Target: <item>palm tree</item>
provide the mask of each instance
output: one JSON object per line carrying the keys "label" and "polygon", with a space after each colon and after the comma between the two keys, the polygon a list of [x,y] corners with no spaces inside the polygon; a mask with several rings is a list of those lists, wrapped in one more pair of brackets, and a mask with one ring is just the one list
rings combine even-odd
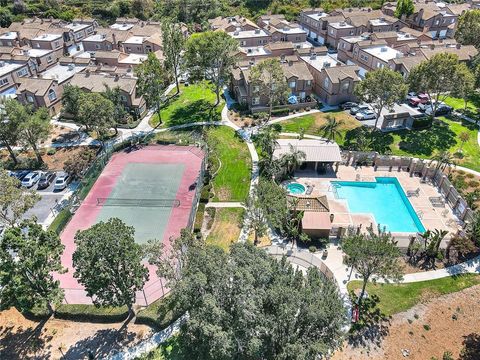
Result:
{"label": "palm tree", "polygon": [[283,154],[281,158],[281,161],[284,167],[289,175],[293,174],[294,170],[302,164],[306,157],[306,154],[302,151],[295,149],[290,143],[289,147],[290,149],[289,153]]}
{"label": "palm tree", "polygon": [[450,166],[456,166],[453,155],[449,152],[444,150],[439,152],[437,152],[434,156],[433,155],[430,163],[431,165],[434,161],[436,163],[435,170],[435,174],[439,170],[440,170],[444,171],[447,167],[450,168]]}
{"label": "palm tree", "polygon": [[342,137],[342,134],[340,130],[339,131],[340,126],[344,123],[341,121],[337,121],[335,117],[328,115],[327,118],[327,122],[319,128],[319,133],[320,133],[322,137],[326,138],[330,141],[334,141],[336,137]]}
{"label": "palm tree", "polygon": [[256,145],[260,147],[262,151],[266,156],[270,160],[272,160],[273,154],[278,144],[277,140],[278,136],[278,131],[274,127],[269,125],[270,126],[266,126],[254,136],[254,141]]}
{"label": "palm tree", "polygon": [[461,142],[460,149],[457,151],[462,152],[464,144],[470,139],[470,134],[467,132],[463,132],[459,134],[459,139]]}
{"label": "palm tree", "polygon": [[480,198],[480,192],[477,188],[476,190],[464,194],[464,198],[467,204],[472,210],[476,210],[478,206],[477,207],[477,202]]}

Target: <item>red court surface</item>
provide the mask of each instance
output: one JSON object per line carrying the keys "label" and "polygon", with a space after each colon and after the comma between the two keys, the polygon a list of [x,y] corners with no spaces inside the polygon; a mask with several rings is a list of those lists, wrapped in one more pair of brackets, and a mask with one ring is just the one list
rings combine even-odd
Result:
{"label": "red court surface", "polygon": [[[65,292],[65,303],[74,304],[91,304],[92,302],[82,287],[73,276],[72,256],[75,249],[74,238],[77,231],[86,229],[95,224],[102,207],[97,204],[97,198],[108,198],[118,179],[126,165],[130,163],[173,164],[184,164],[184,170],[176,196],[176,199],[180,201],[180,206],[172,208],[168,222],[163,234],[163,243],[168,246],[171,238],[178,237],[181,229],[187,227],[195,196],[196,186],[191,186],[198,182],[204,156],[203,151],[196,147],[175,146],[171,145],[165,146],[147,146],[139,150],[114,154],[75,214],[62,233],[61,238],[65,248],[62,258],[62,264],[68,269],[67,273],[55,276],[60,280],[61,286]],[[167,291],[163,286],[163,281],[156,275],[154,266],[146,264],[149,270],[150,278],[143,290],[137,293],[137,305],[147,305],[163,296]]]}

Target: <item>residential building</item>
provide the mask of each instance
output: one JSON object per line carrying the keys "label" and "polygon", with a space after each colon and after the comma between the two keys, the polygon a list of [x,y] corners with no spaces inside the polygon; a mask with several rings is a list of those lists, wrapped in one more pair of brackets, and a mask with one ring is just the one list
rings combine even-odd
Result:
{"label": "residential building", "polygon": [[24,48],[24,54],[31,58],[35,60],[36,66],[36,71],[37,73],[41,72],[45,70],[49,67],[55,65],[58,59],[57,53],[53,50],[43,49],[30,49]]}
{"label": "residential building", "polygon": [[319,72],[318,81],[316,81],[315,90],[320,100],[328,105],[337,105],[344,102],[351,101],[356,101],[356,97],[354,91],[356,84],[362,80],[360,67],[355,65],[341,65],[339,66],[331,66],[325,67]]}
{"label": "residential building", "polygon": [[[312,98],[313,78],[305,63],[297,59],[297,61],[282,62],[281,64],[290,92],[290,103],[281,105],[284,107],[297,108],[302,108],[314,106],[315,102]],[[245,105],[253,112],[262,112],[268,109],[269,100],[267,95],[261,93],[261,89],[259,85],[251,82],[250,73],[251,66],[243,68],[236,68],[232,73],[231,90],[238,102]],[[296,101],[291,101],[293,96]]]}
{"label": "residential building", "polygon": [[298,24],[288,22],[287,20],[275,17],[268,20],[267,21],[265,17],[260,23],[265,25],[261,27],[271,34],[272,40],[274,42],[285,41],[295,43],[302,43],[306,42],[307,38],[307,32],[301,28]]}
{"label": "residential building", "polygon": [[10,61],[6,61],[0,60],[0,97],[8,97],[15,96],[18,82],[21,78],[28,77],[32,75],[29,67],[27,63],[18,63]]}
{"label": "residential building", "polygon": [[70,79],[70,85],[77,86],[86,91],[101,93],[105,91],[106,87],[113,88],[120,87],[122,99],[127,109],[139,116],[143,114],[146,110],[146,104],[144,98],[138,95],[136,91],[137,79],[130,76],[121,76],[118,74],[112,75],[108,75],[93,73],[87,70],[83,72],[77,73]]}
{"label": "residential building", "polygon": [[56,80],[39,78],[25,78],[20,78],[16,94],[18,100],[26,105],[30,105],[35,109],[42,107],[46,107],[49,111],[50,115],[55,115],[59,113],[61,108],[61,100],[63,93],[63,86],[60,86]]}
{"label": "residential building", "polygon": [[254,30],[259,28],[259,26],[250,20],[242,16],[238,16],[224,17],[219,17],[212,19],[208,20],[211,30],[220,30],[229,33],[236,31],[247,31]]}
{"label": "residential building", "polygon": [[45,33],[30,40],[30,45],[32,49],[54,50],[57,58],[63,56],[64,50],[64,40],[62,34],[51,34]]}
{"label": "residential building", "polygon": [[258,28],[253,30],[236,30],[232,32],[227,32],[231,37],[238,40],[241,48],[248,48],[261,46],[266,44],[272,41],[271,34],[263,29]]}

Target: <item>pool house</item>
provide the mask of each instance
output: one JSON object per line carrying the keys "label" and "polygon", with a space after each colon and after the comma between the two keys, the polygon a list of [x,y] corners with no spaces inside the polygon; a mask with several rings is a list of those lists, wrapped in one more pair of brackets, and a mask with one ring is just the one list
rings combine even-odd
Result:
{"label": "pool house", "polygon": [[290,153],[292,150],[297,151],[302,151],[305,155],[303,163],[300,167],[300,170],[314,171],[316,173],[321,175],[334,173],[338,170],[338,166],[342,160],[341,152],[338,144],[332,141],[328,141],[323,139],[279,139],[275,150],[273,156],[276,159],[280,158],[282,155]]}

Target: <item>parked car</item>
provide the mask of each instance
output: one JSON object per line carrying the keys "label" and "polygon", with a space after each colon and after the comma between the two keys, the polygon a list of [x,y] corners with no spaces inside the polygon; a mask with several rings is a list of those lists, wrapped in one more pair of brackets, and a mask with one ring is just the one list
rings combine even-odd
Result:
{"label": "parked car", "polygon": [[353,107],[350,110],[350,114],[353,115],[357,114],[357,113],[362,111],[365,110],[372,110],[371,106],[367,104],[360,104],[360,105]]}
{"label": "parked car", "polygon": [[340,106],[341,109],[346,110],[350,109],[354,107],[358,106],[358,104],[354,102],[344,102],[346,103],[342,103]]}
{"label": "parked car", "polygon": [[14,171],[10,172],[10,176],[14,177],[21,181],[32,171],[26,170],[16,170],[18,171]]}
{"label": "parked car", "polygon": [[409,99],[409,105],[413,106],[414,107],[418,106],[421,104],[423,104],[429,101],[429,99],[428,95],[424,94],[418,94],[418,95],[413,97]]}
{"label": "parked car", "polygon": [[[445,104],[440,104],[437,108],[435,112],[435,116],[437,116],[446,115],[451,113],[453,109],[449,106]],[[432,115],[433,111],[433,109],[434,108],[430,107],[425,110],[425,114],[428,115]]]}
{"label": "parked car", "polygon": [[406,98],[408,101],[414,97],[416,97],[417,94],[414,92],[410,92],[407,94],[407,98]]}
{"label": "parked car", "polygon": [[[436,100],[431,100],[433,101],[427,101],[426,103],[420,104],[419,103],[419,107],[418,105],[419,110],[424,112],[428,109],[432,110],[433,106],[433,104],[435,104],[437,103]],[[446,104],[440,101],[439,100],[437,108],[438,107]]]}
{"label": "parked car", "polygon": [[37,189],[41,190],[44,189],[48,188],[53,181],[56,177],[56,173],[54,172],[47,172],[42,174],[38,182]]}
{"label": "parked car", "polygon": [[57,177],[57,178],[54,185],[54,190],[60,191],[65,189],[67,187],[71,180],[71,177],[67,174],[62,174]]}
{"label": "parked car", "polygon": [[21,182],[21,186],[29,188],[36,184],[39,180],[40,176],[40,173],[38,172],[31,172],[25,176]]}
{"label": "parked car", "polygon": [[369,109],[358,112],[355,116],[357,120],[366,120],[375,119],[376,117],[375,112],[372,110],[367,110]]}

